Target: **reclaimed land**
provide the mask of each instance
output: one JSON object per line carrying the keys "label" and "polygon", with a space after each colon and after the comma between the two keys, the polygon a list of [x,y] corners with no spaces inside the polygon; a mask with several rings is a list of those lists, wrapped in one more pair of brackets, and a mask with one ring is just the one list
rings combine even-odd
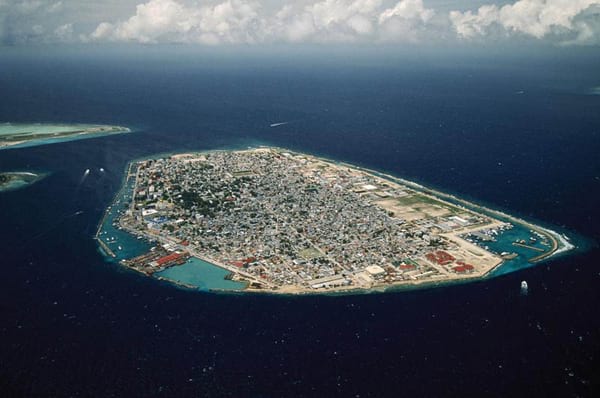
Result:
{"label": "reclaimed land", "polygon": [[504,262],[502,257],[464,238],[472,233],[495,235],[517,223],[527,226],[542,236],[550,248],[528,261],[539,261],[567,248],[556,233],[516,218],[395,177],[350,165],[274,147],[262,147],[245,150],[178,154],[132,162],[127,173],[129,178],[135,178],[130,202],[118,219],[119,226],[133,234],[159,243],[151,252],[121,263],[150,276],[192,255],[231,272],[231,279],[246,283],[246,291],[292,294],[311,293],[346,293],[417,287],[478,280],[486,277]]}

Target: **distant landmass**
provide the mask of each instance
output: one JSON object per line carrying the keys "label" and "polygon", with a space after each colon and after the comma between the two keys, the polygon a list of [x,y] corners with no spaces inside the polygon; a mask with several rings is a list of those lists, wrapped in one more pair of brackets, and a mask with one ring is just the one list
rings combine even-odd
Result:
{"label": "distant landmass", "polygon": [[24,172],[17,171],[15,172],[4,172],[0,173],[0,192],[14,190],[26,187],[46,177],[47,175],[46,173],[42,173]]}
{"label": "distant landmass", "polygon": [[83,124],[52,124],[40,123],[30,124],[6,123],[0,125],[0,150],[5,149],[43,145],[47,144],[91,138],[100,136],[127,133],[131,132],[130,128],[119,126]]}

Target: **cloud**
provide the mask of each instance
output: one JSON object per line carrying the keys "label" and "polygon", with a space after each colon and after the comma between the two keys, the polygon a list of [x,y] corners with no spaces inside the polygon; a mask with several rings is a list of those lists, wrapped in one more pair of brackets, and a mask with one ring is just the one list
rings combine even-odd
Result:
{"label": "cloud", "polygon": [[418,37],[421,26],[427,24],[435,12],[425,7],[422,0],[403,0],[384,7],[383,0],[324,0],[301,4],[291,2],[278,9],[267,10],[257,2],[246,0],[228,0],[208,6],[197,3],[184,3],[180,0],[151,0],[137,6],[135,14],[124,21],[115,23],[101,22],[89,37],[94,40],[132,41],[145,43],[162,41],[185,42],[198,42],[208,44],[232,43],[295,42],[316,42],[321,43],[393,40],[400,41],[413,41]]}
{"label": "cloud", "polygon": [[590,24],[580,18],[585,12],[600,5],[600,0],[519,0],[514,3],[505,5],[501,7],[492,4],[482,6],[475,12],[468,10],[464,12],[456,11],[451,11],[449,16],[456,33],[460,38],[469,39],[485,36],[498,32],[507,35],[516,34],[541,39],[550,36],[580,36],[582,41],[593,39],[598,40],[597,30],[593,31]]}
{"label": "cloud", "polygon": [[269,32],[269,39],[273,41],[283,41],[288,40],[294,42],[302,41],[319,42],[340,42],[357,41],[369,37],[373,34],[376,21],[376,14],[381,4],[381,0],[325,0],[298,8],[291,5],[286,5],[270,19],[271,23],[275,28]]}
{"label": "cloud", "polygon": [[172,0],[153,0],[147,3],[136,6],[136,14],[123,23],[116,26],[109,24],[103,24],[99,25],[103,36],[96,30],[93,34],[94,37],[108,37],[112,35],[115,39],[122,40],[136,40],[142,42],[148,42],[155,41],[170,33],[185,33],[186,19],[188,16],[183,6],[177,2]]}
{"label": "cloud", "polygon": [[242,0],[230,0],[211,6],[204,6],[190,7],[176,0],[151,0],[146,3],[136,6],[136,13],[124,22],[113,24],[106,22],[101,23],[91,35],[91,39],[100,40],[131,41],[150,43],[165,41],[170,42],[197,42],[207,44],[253,42],[258,33],[255,28],[261,24],[258,15],[259,4],[254,2]]}
{"label": "cloud", "polygon": [[400,37],[403,41],[414,42],[418,42],[423,40],[432,41],[436,40],[431,33],[436,32],[436,25],[430,22],[435,14],[434,10],[425,7],[422,0],[405,0],[398,3],[393,7],[385,10],[379,15],[378,20],[380,27],[380,36],[382,40],[391,41],[398,41]]}
{"label": "cloud", "polygon": [[[0,0],[0,44],[18,44],[30,42],[43,42],[49,39],[57,25],[52,26],[53,19],[57,16],[62,8],[62,1],[48,0]],[[59,38],[54,37],[55,40]]]}
{"label": "cloud", "polygon": [[593,5],[579,14],[573,19],[574,31],[578,34],[570,40],[564,40],[559,44],[566,45],[596,45],[600,44],[600,5]]}
{"label": "cloud", "polygon": [[176,43],[195,43],[211,45],[231,44],[296,43],[420,43],[451,45],[461,42],[483,43],[498,40],[515,41],[529,40],[564,45],[600,45],[600,0],[495,0],[488,3],[484,0],[458,0],[454,2],[442,0],[149,0],[9,0],[0,0],[0,44],[18,45],[26,43],[92,41],[103,42]]}
{"label": "cloud", "polygon": [[405,0],[396,4],[395,7],[387,9],[379,16],[379,24],[384,23],[389,20],[396,17],[404,19],[417,19],[426,22],[435,14],[434,10],[425,8],[422,0]]}
{"label": "cloud", "polygon": [[57,27],[54,31],[54,35],[58,41],[63,42],[69,42],[73,41],[74,37],[74,33],[73,24],[69,23]]}

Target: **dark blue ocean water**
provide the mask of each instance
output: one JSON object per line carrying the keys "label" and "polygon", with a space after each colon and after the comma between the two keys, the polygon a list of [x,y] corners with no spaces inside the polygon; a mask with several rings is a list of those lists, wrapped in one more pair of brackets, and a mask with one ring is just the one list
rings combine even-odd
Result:
{"label": "dark blue ocean water", "polygon": [[[100,218],[120,186],[127,161],[160,152],[269,144],[310,152],[396,174],[532,220],[555,225],[597,242],[600,238],[600,96],[587,94],[600,83],[600,57],[585,51],[561,49],[516,53],[399,53],[361,49],[358,53],[303,50],[297,54],[240,50],[239,54],[194,49],[124,48],[81,50],[7,50],[0,54],[0,121],[105,123],[134,127],[137,133],[0,152],[0,171],[29,169],[50,172],[51,176],[23,190],[0,193],[0,396],[176,396],[237,397],[328,396],[351,397],[420,396],[592,396],[600,390],[599,249],[595,248],[484,282],[415,291],[342,297],[282,297],[211,294],[186,291],[106,263],[92,238]],[[519,283],[526,278],[530,295],[519,295]],[[86,168],[93,172],[79,185]],[[276,121],[290,123],[271,128]]]}

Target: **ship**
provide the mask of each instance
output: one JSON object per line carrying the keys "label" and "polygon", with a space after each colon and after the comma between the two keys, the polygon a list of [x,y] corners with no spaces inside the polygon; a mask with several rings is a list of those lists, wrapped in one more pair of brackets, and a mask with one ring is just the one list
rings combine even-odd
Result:
{"label": "ship", "polygon": [[523,295],[527,295],[528,291],[528,286],[527,281],[523,280],[521,283],[520,287],[521,289],[521,294]]}

